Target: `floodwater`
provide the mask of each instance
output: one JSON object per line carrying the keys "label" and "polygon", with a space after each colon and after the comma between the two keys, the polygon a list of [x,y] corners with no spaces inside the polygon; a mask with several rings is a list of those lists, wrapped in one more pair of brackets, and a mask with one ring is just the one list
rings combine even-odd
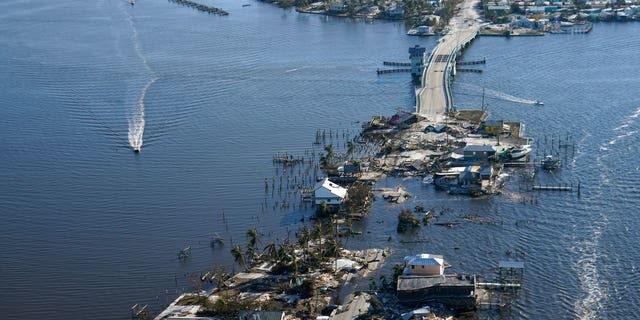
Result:
{"label": "floodwater", "polygon": [[[312,144],[320,131],[341,151],[345,139],[356,134],[361,122],[377,114],[389,115],[414,105],[409,74],[375,75],[383,61],[407,61],[409,47],[418,43],[431,49],[437,39],[406,37],[403,23],[378,21],[374,23],[301,14],[257,2],[246,8],[231,0],[207,2],[231,13],[225,17],[209,15],[166,1],[93,1],[9,1],[0,4],[0,111],[0,136],[4,147],[0,155],[0,237],[1,303],[4,312],[26,319],[51,318],[126,319],[133,303],[149,304],[155,314],[181,292],[191,290],[184,275],[221,265],[232,271],[231,244],[246,244],[245,230],[255,226],[263,239],[282,239],[295,232],[314,211],[300,204],[287,179],[303,179],[308,185],[319,173],[314,170],[286,172],[271,159],[279,151],[309,159],[323,148]],[[390,247],[395,251],[382,272],[406,255],[421,252],[444,254],[455,272],[490,273],[499,260],[518,259],[526,262],[525,287],[504,319],[542,318],[551,313],[562,319],[621,319],[638,312],[637,230],[638,134],[640,66],[635,62],[640,43],[636,24],[597,24],[591,34],[512,38],[479,38],[468,48],[463,60],[488,59],[482,74],[458,74],[453,95],[458,108],[478,108],[484,90],[492,118],[525,121],[528,135],[539,141],[571,137],[576,151],[559,172],[538,174],[545,182],[581,182],[582,193],[530,193],[521,191],[514,181],[503,194],[487,200],[448,196],[420,185],[420,179],[384,179],[379,186],[406,185],[415,195],[401,206],[376,201],[370,216],[357,225],[365,234],[345,240],[347,248]],[[437,226],[423,227],[417,234],[400,236],[395,233],[396,213],[418,204],[445,210],[452,220],[470,214],[489,217],[497,223],[465,223],[450,229]],[[177,260],[177,251],[191,245],[193,255],[185,261]],[[208,241],[217,234],[225,238],[225,246],[211,249]],[[402,244],[401,239],[429,238],[428,242]],[[525,103],[534,99],[544,101],[544,107]]]}

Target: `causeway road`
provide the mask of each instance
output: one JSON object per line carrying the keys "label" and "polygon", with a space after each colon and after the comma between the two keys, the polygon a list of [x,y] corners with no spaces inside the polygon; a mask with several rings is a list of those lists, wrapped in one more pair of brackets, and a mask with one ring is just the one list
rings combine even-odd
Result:
{"label": "causeway road", "polygon": [[446,113],[452,110],[453,103],[449,85],[449,78],[455,67],[455,59],[465,45],[466,45],[476,37],[481,26],[480,21],[479,14],[476,8],[480,2],[476,0],[467,0],[457,6],[456,13],[446,28],[446,34],[438,40],[438,43],[431,53],[428,64],[423,73],[421,82],[422,87],[416,90],[416,98],[417,102],[416,111],[420,114],[433,121],[440,122],[444,121]]}

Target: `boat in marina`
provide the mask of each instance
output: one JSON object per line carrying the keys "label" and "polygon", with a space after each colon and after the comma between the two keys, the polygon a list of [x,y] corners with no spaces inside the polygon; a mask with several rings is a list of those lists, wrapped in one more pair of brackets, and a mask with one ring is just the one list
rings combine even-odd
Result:
{"label": "boat in marina", "polygon": [[433,174],[429,174],[423,178],[422,182],[424,185],[428,185],[433,184],[434,180],[434,178]]}
{"label": "boat in marina", "polygon": [[527,155],[531,152],[531,148],[530,145],[524,145],[520,146],[515,146],[504,149],[500,151],[496,152],[496,156],[502,158],[502,159],[513,160],[521,159]]}
{"label": "boat in marina", "polygon": [[507,153],[508,158],[512,160],[516,160],[524,157],[527,155],[531,152],[531,147],[528,145],[523,145],[521,146],[517,146],[510,148],[508,154]]}

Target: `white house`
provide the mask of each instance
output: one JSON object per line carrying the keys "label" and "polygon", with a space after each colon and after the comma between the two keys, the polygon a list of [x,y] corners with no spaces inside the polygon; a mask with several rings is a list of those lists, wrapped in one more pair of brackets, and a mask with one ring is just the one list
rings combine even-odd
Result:
{"label": "white house", "polygon": [[374,5],[375,6],[370,6],[366,8],[366,10],[367,14],[374,15],[376,15],[380,13],[380,11],[379,7]]}
{"label": "white house", "polygon": [[342,13],[347,12],[348,7],[347,6],[344,2],[340,1],[335,1],[337,2],[332,2],[330,6],[330,11],[338,13]]}
{"label": "white house", "polygon": [[386,11],[387,15],[391,17],[397,17],[399,18],[403,16],[404,14],[404,10],[402,5],[395,2],[390,4]]}
{"label": "white house", "polygon": [[444,274],[444,260],[442,255],[424,254],[417,254],[419,255],[405,257],[405,266],[403,274],[408,275],[435,276],[440,276]]}
{"label": "white house", "polygon": [[328,205],[337,205],[342,204],[347,195],[347,189],[332,182],[326,177],[323,181],[318,183],[314,189],[314,204],[319,205],[323,202]]}

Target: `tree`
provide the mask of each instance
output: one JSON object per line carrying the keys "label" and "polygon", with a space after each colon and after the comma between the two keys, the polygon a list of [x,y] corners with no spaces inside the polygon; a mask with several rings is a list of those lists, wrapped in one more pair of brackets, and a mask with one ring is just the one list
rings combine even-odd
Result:
{"label": "tree", "polygon": [[421,222],[417,217],[413,215],[411,211],[404,209],[406,210],[402,210],[398,216],[398,220],[397,231],[398,233],[402,233],[420,226]]}
{"label": "tree", "polygon": [[202,292],[201,291],[203,283],[202,279],[199,273],[195,272],[191,272],[186,276],[188,281],[192,286],[196,292],[198,297],[200,297]]}
{"label": "tree", "polygon": [[307,258],[309,254],[309,247],[308,245],[311,238],[311,232],[307,226],[304,226],[301,232],[298,237],[298,244],[303,247],[303,256],[305,263],[309,263]]}
{"label": "tree", "polygon": [[341,244],[339,240],[334,238],[330,239],[326,240],[325,248],[324,257],[336,257],[341,248]]}
{"label": "tree", "polygon": [[255,254],[255,249],[258,243],[259,242],[257,229],[254,227],[255,228],[248,229],[246,235],[249,239],[249,241],[247,245],[247,249],[246,254],[250,261],[253,261]]}
{"label": "tree", "polygon": [[225,281],[229,279],[230,275],[225,271],[224,267],[218,266],[214,268],[212,274],[210,278],[212,281],[216,283],[217,288],[223,288],[226,286]]}
{"label": "tree", "polygon": [[279,261],[279,257],[277,247],[275,243],[273,242],[269,242],[265,247],[263,251],[269,261],[276,263]]}
{"label": "tree", "polygon": [[241,247],[237,245],[231,249],[231,254],[233,255],[235,262],[246,270],[246,263],[245,259],[244,254]]}
{"label": "tree", "polygon": [[352,141],[348,141],[347,144],[347,152],[350,156],[354,151],[355,147],[355,145]]}
{"label": "tree", "polygon": [[330,160],[335,156],[333,148],[331,144],[329,144],[324,146],[324,149],[326,153],[326,157],[329,161]]}

